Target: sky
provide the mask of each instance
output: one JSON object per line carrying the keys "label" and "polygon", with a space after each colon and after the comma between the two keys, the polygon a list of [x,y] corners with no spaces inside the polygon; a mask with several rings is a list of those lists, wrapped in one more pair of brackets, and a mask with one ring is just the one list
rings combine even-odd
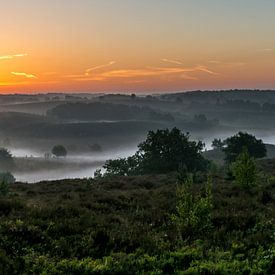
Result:
{"label": "sky", "polygon": [[73,92],[170,92],[190,90],[208,90],[244,88],[261,89],[275,89],[275,15],[275,0],[269,0],[63,0],[0,0],[0,93]]}

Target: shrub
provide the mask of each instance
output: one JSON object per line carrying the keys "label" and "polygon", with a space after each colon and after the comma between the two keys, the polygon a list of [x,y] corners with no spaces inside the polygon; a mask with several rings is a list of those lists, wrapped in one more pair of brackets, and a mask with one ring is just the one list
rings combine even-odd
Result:
{"label": "shrub", "polygon": [[15,178],[14,177],[11,173],[7,172],[3,173],[0,173],[0,195],[6,196],[9,192],[10,185],[14,183],[15,182]]}
{"label": "shrub", "polygon": [[14,161],[12,156],[10,152],[5,148],[0,148],[0,168],[2,172],[6,170],[8,170],[12,169],[14,165]]}
{"label": "shrub", "polygon": [[238,157],[236,161],[231,165],[231,170],[233,175],[235,179],[235,183],[241,187],[246,189],[256,185],[257,184],[258,176],[258,172],[254,159],[250,157],[247,150],[245,149]]}
{"label": "shrub", "polygon": [[183,184],[179,184],[177,188],[176,195],[177,199],[176,204],[176,213],[172,214],[172,221],[175,225],[179,234],[180,239],[189,238],[203,234],[207,233],[212,226],[211,221],[211,214],[213,206],[212,197],[212,182],[210,176],[205,187],[205,192],[204,196],[200,194],[196,196],[192,193],[193,177],[189,176]]}

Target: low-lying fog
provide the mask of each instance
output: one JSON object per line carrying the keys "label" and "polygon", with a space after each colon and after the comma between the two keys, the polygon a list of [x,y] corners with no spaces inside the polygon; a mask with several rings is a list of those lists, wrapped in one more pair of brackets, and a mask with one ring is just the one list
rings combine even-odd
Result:
{"label": "low-lying fog", "polygon": [[38,167],[27,171],[23,169],[18,169],[13,173],[17,181],[32,183],[47,180],[55,180],[73,178],[89,178],[94,176],[94,172],[102,167],[106,160],[111,159],[130,156],[130,155],[134,154],[137,148],[129,148],[123,149],[119,148],[116,150],[105,152],[88,154],[70,155],[64,158],[56,158],[52,157],[48,159],[45,159],[44,154],[40,152],[28,149],[10,148],[9,150],[18,161],[26,163],[26,162],[33,163],[30,165]]}
{"label": "low-lying fog", "polygon": [[[17,167],[18,169],[13,173],[17,181],[32,183],[47,180],[55,180],[73,178],[89,178],[94,176],[94,172],[102,167],[106,160],[129,156],[134,154],[138,148],[133,146],[129,148],[118,147],[115,149],[103,152],[84,154],[86,153],[72,155],[70,154],[65,158],[53,158],[45,159],[44,153],[35,150],[23,148],[9,148],[10,151],[16,159],[18,163]],[[195,136],[190,139],[201,140],[205,143],[205,149],[210,151],[213,138],[219,138],[224,139],[233,134],[225,133],[220,134],[215,134],[215,137],[207,137]],[[254,133],[257,137],[263,139],[264,142],[270,144],[275,144],[275,136],[264,133]]]}

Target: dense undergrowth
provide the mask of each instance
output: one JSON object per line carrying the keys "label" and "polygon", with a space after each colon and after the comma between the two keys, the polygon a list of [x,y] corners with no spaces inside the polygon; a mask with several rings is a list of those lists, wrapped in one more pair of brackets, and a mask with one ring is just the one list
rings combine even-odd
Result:
{"label": "dense undergrowth", "polygon": [[[177,193],[177,175],[172,173],[166,175],[104,178],[95,180],[67,180],[52,182],[46,182],[30,185],[18,183],[12,185],[9,195],[0,198],[0,274],[171,274],[175,273],[188,274],[271,274],[275,269],[275,233],[274,229],[275,205],[275,180],[264,181],[259,185],[246,190],[235,185],[220,172],[212,176],[212,189],[211,194],[212,202],[210,220],[211,226],[204,230],[202,224],[196,222],[196,228],[179,236],[177,227],[172,218],[176,213],[178,200]],[[190,188],[194,197],[204,193],[206,178],[200,177]],[[272,162],[264,162],[263,166],[268,173]]]}

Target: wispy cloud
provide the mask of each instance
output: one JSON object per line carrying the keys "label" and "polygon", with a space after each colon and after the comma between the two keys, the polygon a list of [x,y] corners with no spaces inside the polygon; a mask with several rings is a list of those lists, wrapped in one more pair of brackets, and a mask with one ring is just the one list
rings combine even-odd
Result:
{"label": "wispy cloud", "polygon": [[[9,81],[0,82],[0,86],[16,86],[29,85],[33,85],[33,81],[27,80],[23,80],[25,81],[7,82]],[[35,82],[35,85],[52,84],[56,84],[61,82],[59,81],[38,81],[40,82]]]}
{"label": "wispy cloud", "polygon": [[246,63],[238,61],[232,62],[227,62],[216,60],[208,60],[208,63],[212,64],[212,65],[221,67],[228,68],[240,67],[246,65]]}
{"label": "wispy cloud", "polygon": [[22,82],[23,81],[19,82],[0,82],[0,86],[15,86],[26,85],[30,83],[26,81]]}
{"label": "wispy cloud", "polygon": [[87,76],[89,76],[91,72],[97,70],[111,66],[117,62],[114,61],[110,61],[110,62],[106,64],[100,65],[86,69],[85,74]]}
{"label": "wispy cloud", "polygon": [[[101,69],[103,69],[111,66],[115,64],[117,62],[115,61],[110,61],[109,63],[101,65],[99,65],[86,69],[83,74],[73,74],[67,75],[64,77],[69,78],[75,79],[80,78],[86,78],[92,75],[93,75],[93,78],[97,78],[98,73],[97,71]],[[99,77],[101,81],[101,77]],[[92,73],[93,72],[95,73]]]}
{"label": "wispy cloud", "polygon": [[192,76],[185,74],[181,74],[179,77],[179,78],[187,80],[197,80],[200,78],[193,76]]}
{"label": "wispy cloud", "polygon": [[28,74],[23,72],[11,72],[12,75],[18,76],[22,76],[28,78],[38,78],[36,76],[32,74]]}
{"label": "wispy cloud", "polygon": [[187,68],[183,67],[147,67],[143,69],[125,69],[111,70],[102,72],[98,72],[88,76],[75,76],[74,80],[79,81],[100,81],[108,79],[115,79],[122,78],[133,79],[141,77],[151,77],[172,76],[176,76],[183,79],[190,80],[197,80],[197,77],[189,74],[202,72],[208,74],[213,75],[217,75],[219,74],[209,69],[208,67],[199,65],[199,66]]}
{"label": "wispy cloud", "polygon": [[29,55],[25,53],[21,54],[16,54],[12,56],[14,57],[24,57]]}
{"label": "wispy cloud", "polygon": [[216,60],[208,60],[208,63],[215,64],[220,64],[223,62]]}
{"label": "wispy cloud", "polygon": [[0,56],[0,60],[9,60],[20,57],[25,57],[29,55],[24,53],[22,54],[18,54],[10,55],[6,55]]}
{"label": "wispy cloud", "polygon": [[200,71],[213,75],[217,75],[219,74],[209,69],[208,67],[199,65],[199,67],[198,65],[195,69],[199,71]]}
{"label": "wispy cloud", "polygon": [[180,65],[184,65],[183,64],[181,61],[170,59],[163,58],[161,61],[172,64]]}

